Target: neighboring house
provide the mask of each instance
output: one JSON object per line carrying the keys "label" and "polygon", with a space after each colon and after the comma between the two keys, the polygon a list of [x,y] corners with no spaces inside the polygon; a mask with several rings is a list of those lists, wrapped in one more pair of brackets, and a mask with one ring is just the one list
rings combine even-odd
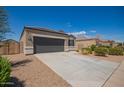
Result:
{"label": "neighboring house", "polygon": [[27,27],[24,27],[23,31],[20,38],[20,52],[26,54],[42,53],[53,52],[68,51],[71,49],[73,49],[73,48],[75,44],[75,37],[71,35],[69,35],[67,34],[62,31],[56,31],[44,28]]}
{"label": "neighboring house", "polygon": [[6,40],[2,41],[0,43],[0,55],[7,55],[12,54],[16,54],[20,53],[20,47],[19,42],[16,41],[11,39]]}
{"label": "neighboring house", "polygon": [[76,45],[78,49],[90,47],[92,45],[96,45],[97,43],[97,39],[95,38],[91,38],[93,39],[82,39],[78,40],[80,39],[76,40]]}
{"label": "neighboring house", "polygon": [[119,45],[118,42],[114,42],[112,46],[115,47],[117,47]]}
{"label": "neighboring house", "polygon": [[114,42],[115,41],[109,40],[97,40],[97,44],[103,46],[113,46]]}
{"label": "neighboring house", "polygon": [[96,38],[92,38],[90,39],[84,39],[76,40],[76,45],[78,49],[90,47],[91,45],[95,45],[100,46],[100,45],[105,46],[112,46],[114,43],[114,41],[108,40],[101,40]]}
{"label": "neighboring house", "polygon": [[115,47],[119,46],[124,47],[124,43],[122,42],[114,42],[113,45],[113,47]]}

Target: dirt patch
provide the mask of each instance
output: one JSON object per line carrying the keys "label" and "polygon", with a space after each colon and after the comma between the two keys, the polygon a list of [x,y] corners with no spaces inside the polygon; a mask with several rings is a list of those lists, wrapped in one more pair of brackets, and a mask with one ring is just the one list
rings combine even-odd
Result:
{"label": "dirt patch", "polygon": [[[36,87],[68,87],[72,85],[69,84],[54,72],[47,66],[36,58],[35,56],[31,55],[26,56],[22,54],[18,54],[16,55],[12,55],[6,56],[10,58],[12,64],[12,68],[11,77],[13,77],[12,80],[16,82],[17,86],[21,86]],[[19,83],[17,82],[18,80],[19,82]]]}
{"label": "dirt patch", "polygon": [[86,56],[93,57],[98,59],[111,61],[114,62],[120,62],[124,61],[124,56],[118,56],[110,55],[103,57],[105,56],[96,56],[92,54],[88,55],[83,55]]}
{"label": "dirt patch", "polygon": [[119,56],[109,55],[105,57],[99,56],[89,55],[103,60],[106,60],[116,62],[120,62],[124,61],[124,56]]}

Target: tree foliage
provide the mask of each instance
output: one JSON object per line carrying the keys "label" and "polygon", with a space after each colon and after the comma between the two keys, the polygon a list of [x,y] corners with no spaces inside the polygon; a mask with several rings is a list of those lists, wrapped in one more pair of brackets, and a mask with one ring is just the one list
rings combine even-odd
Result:
{"label": "tree foliage", "polygon": [[8,17],[7,13],[4,8],[5,7],[0,6],[0,41],[4,39],[5,39],[6,32],[7,33],[11,32],[10,31],[8,23]]}

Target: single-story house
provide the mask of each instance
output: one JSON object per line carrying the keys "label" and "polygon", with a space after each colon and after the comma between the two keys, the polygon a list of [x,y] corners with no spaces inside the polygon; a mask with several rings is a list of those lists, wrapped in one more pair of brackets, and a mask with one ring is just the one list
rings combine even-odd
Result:
{"label": "single-story house", "polygon": [[73,48],[75,45],[75,39],[76,39],[73,35],[69,35],[65,33],[62,31],[57,31],[49,29],[43,28],[28,27],[24,27],[23,31],[20,38],[20,52],[26,54],[44,53],[51,52],[57,52],[66,51],[73,50]]}
{"label": "single-story house", "polygon": [[113,46],[114,42],[115,41],[107,40],[103,40],[96,38],[91,38],[89,39],[80,39],[76,40],[76,45],[78,49],[90,47],[91,45],[95,45],[100,46],[100,45],[105,46]]}
{"label": "single-story house", "polygon": [[113,46],[114,42],[115,41],[109,40],[97,40],[97,44],[99,45],[106,46]]}

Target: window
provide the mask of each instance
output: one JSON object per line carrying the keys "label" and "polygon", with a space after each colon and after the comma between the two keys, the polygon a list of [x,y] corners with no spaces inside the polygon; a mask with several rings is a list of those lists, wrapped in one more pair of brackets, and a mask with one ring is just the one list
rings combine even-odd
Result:
{"label": "window", "polygon": [[74,40],[69,40],[68,43],[69,46],[74,46]]}

